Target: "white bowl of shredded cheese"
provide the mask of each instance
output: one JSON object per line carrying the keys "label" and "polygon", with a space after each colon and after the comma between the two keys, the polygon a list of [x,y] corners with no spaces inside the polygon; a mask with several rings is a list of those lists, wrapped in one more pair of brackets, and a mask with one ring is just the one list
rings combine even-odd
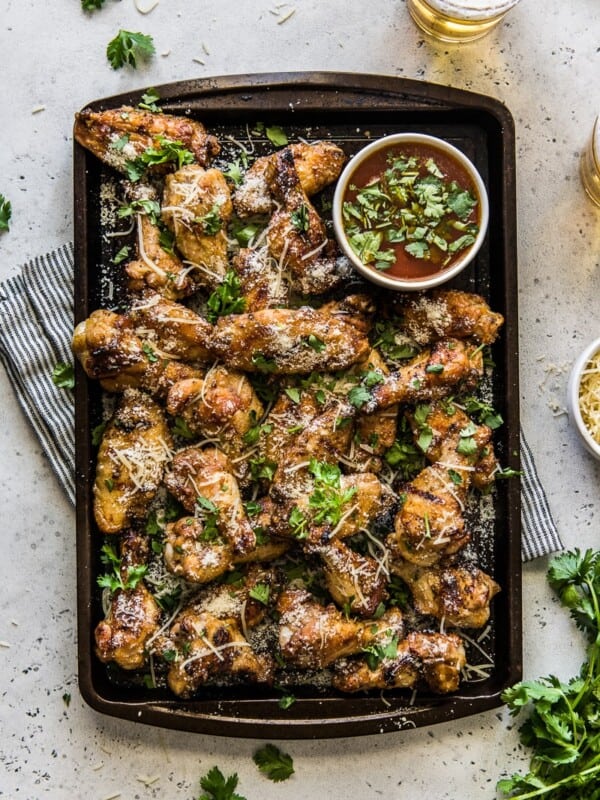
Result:
{"label": "white bowl of shredded cheese", "polygon": [[576,360],[572,368],[568,384],[567,397],[567,402],[570,418],[579,432],[582,442],[591,454],[600,460],[600,337],[591,343],[580,355]]}

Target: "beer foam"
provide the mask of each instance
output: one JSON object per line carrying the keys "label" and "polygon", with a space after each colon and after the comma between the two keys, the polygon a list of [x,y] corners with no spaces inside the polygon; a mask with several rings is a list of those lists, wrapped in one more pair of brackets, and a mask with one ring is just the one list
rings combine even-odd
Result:
{"label": "beer foam", "polygon": [[426,0],[427,4],[433,9],[438,11],[443,14],[458,20],[484,20],[496,17],[504,14],[518,3],[521,0]]}

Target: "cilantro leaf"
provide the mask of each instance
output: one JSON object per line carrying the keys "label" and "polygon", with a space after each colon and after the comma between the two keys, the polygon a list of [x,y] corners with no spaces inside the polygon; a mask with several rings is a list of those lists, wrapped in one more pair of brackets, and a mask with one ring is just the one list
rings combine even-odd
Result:
{"label": "cilantro leaf", "polygon": [[75,383],[74,368],[72,364],[68,364],[64,362],[58,362],[52,370],[52,382],[59,388],[66,388],[70,389],[74,388]]}
{"label": "cilantro leaf", "polygon": [[111,260],[114,265],[118,265],[127,259],[130,255],[131,247],[126,245],[119,249],[119,250]]}
{"label": "cilantro leaf", "polygon": [[140,179],[149,167],[170,163],[175,164],[178,169],[195,161],[195,156],[181,141],[169,139],[162,135],[158,135],[154,141],[152,146],[148,148],[136,158],[125,162],[125,167],[129,180],[134,182]]}
{"label": "cilantro leaf", "polygon": [[133,32],[120,29],[115,37],[111,40],[107,46],[106,54],[109,62],[115,70],[121,68],[127,64],[133,68],[137,68],[138,59],[145,60],[149,59],[155,52],[155,48],[152,36],[137,32]]}
{"label": "cilantro leaf", "polygon": [[92,11],[101,9],[105,1],[106,0],[81,0],[81,5],[83,10],[88,11]]}
{"label": "cilantro leaf", "polygon": [[9,231],[9,224],[12,214],[12,210],[11,203],[3,196],[5,195],[0,194],[0,231]]}
{"label": "cilantro leaf", "polygon": [[214,203],[208,212],[202,216],[194,219],[195,222],[201,225],[203,233],[208,236],[214,236],[223,228],[223,221],[220,212],[220,206],[218,203]]}
{"label": "cilantro leaf", "polygon": [[303,203],[295,210],[290,215],[291,223],[298,232],[303,233],[307,232],[309,228],[309,217],[307,204]]}
{"label": "cilantro leaf", "polygon": [[265,128],[265,132],[267,137],[272,144],[277,147],[282,147],[288,144],[288,138],[282,128],[278,126],[270,126]]}
{"label": "cilantro leaf", "polygon": [[264,605],[268,605],[270,594],[270,588],[268,584],[258,583],[248,591],[249,596]]}
{"label": "cilantro leaf", "polygon": [[272,744],[268,744],[255,752],[253,756],[253,760],[263,774],[271,780],[275,782],[283,781],[287,779],[294,773],[293,760],[289,755],[281,751]]}
{"label": "cilantro leaf", "polygon": [[117,212],[118,218],[122,219],[127,218],[141,214],[146,214],[153,225],[158,225],[161,208],[157,200],[145,199],[138,199],[131,202],[120,207]]}
{"label": "cilantro leaf", "polygon": [[[109,568],[108,572],[102,575],[98,576],[97,581],[98,586],[109,589],[113,593],[117,590],[132,590],[136,588],[148,570],[146,565],[131,565],[127,566],[126,570],[122,570],[122,562],[111,543],[105,543],[101,549],[100,559],[103,564]],[[126,574],[123,580],[123,573]]]}
{"label": "cilantro leaf", "polygon": [[498,789],[506,795],[524,797],[544,797],[548,800],[562,800],[566,798],[591,798],[595,796],[600,775],[598,752],[600,709],[600,574],[600,551],[587,550],[583,553],[577,549],[563,553],[552,560],[547,575],[549,583],[578,625],[588,636],[588,653],[578,676],[565,683],[552,675],[532,681],[523,681],[505,690],[501,696],[514,716],[526,708],[530,714],[520,729],[521,742],[533,749],[529,772],[524,775],[514,775],[499,782]]}
{"label": "cilantro leaf", "polygon": [[230,269],[225,275],[222,281],[212,293],[207,300],[207,306],[208,310],[206,316],[209,322],[214,324],[220,316],[231,314],[242,313],[246,308],[246,298],[242,296],[240,280],[236,272]]}
{"label": "cilantro leaf", "polygon": [[235,792],[239,781],[237,773],[233,773],[227,779],[216,765],[207,774],[200,779],[200,785],[203,792],[197,800],[247,800]]}

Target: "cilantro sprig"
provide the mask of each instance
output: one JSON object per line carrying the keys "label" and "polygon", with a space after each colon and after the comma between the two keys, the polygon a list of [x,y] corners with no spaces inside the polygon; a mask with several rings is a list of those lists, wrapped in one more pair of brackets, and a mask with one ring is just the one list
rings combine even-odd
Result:
{"label": "cilantro sprig", "polygon": [[289,778],[294,772],[293,760],[289,755],[281,751],[275,746],[271,744],[267,744],[255,752],[253,756],[253,760],[260,770],[266,777],[275,782],[280,782]]}
{"label": "cilantro sprig", "polygon": [[553,675],[532,681],[523,681],[506,690],[501,697],[515,716],[525,709],[529,710],[529,717],[520,729],[521,743],[533,749],[529,772],[525,774],[515,774],[498,782],[498,788],[505,796],[522,800],[526,798],[545,798],[549,800],[587,800],[596,796],[600,778],[600,551],[574,549],[560,554],[551,563],[546,577],[564,607],[568,608],[578,628],[586,634],[588,641],[587,657],[578,676],[565,683]]}
{"label": "cilantro sprig", "polygon": [[125,577],[123,577],[122,560],[117,554],[113,545],[106,542],[102,547],[100,557],[102,564],[109,568],[105,574],[98,576],[97,583],[100,587],[109,588],[113,593],[117,590],[132,590],[136,588],[148,570],[146,565],[140,565],[128,566],[125,571]]}
{"label": "cilantro sprig", "polygon": [[125,162],[125,168],[129,179],[133,182],[139,181],[149,168],[159,165],[173,163],[178,169],[195,161],[195,156],[181,141],[168,139],[166,136],[158,135],[152,145],[136,158]]}
{"label": "cilantro sprig", "polygon": [[106,52],[107,58],[114,70],[121,68],[127,64],[133,68],[137,68],[138,60],[148,60],[155,52],[155,48],[152,36],[137,32],[133,32],[120,29],[117,34],[108,44]]}
{"label": "cilantro sprig", "polygon": [[246,310],[246,298],[242,296],[240,280],[238,276],[234,270],[228,270],[224,276],[223,280],[211,294],[207,301],[207,309],[206,316],[209,322],[215,323],[220,316],[241,313]]}
{"label": "cilantro sprig", "polygon": [[247,799],[235,792],[239,781],[237,773],[234,773],[226,778],[218,767],[214,766],[207,774],[200,779],[200,785],[203,792],[197,800],[245,800]]}

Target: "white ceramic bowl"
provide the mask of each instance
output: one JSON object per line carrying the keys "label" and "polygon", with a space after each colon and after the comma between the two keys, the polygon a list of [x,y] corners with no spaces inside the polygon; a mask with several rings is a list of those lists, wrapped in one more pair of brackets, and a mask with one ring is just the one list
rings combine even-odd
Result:
{"label": "white ceramic bowl", "polygon": [[600,337],[582,351],[574,363],[569,378],[567,390],[567,405],[570,419],[579,434],[582,442],[588,451],[599,460],[600,458],[600,444],[593,438],[582,417],[579,401],[580,386],[583,373],[588,363],[600,350]]}
{"label": "white ceramic bowl", "polygon": [[[341,248],[359,273],[370,281],[393,290],[408,291],[422,291],[446,282],[458,275],[476,256],[486,235],[489,219],[489,204],[487,192],[481,176],[471,161],[458,149],[444,140],[428,135],[416,133],[401,133],[387,136],[374,141],[354,155],[347,164],[338,179],[333,202],[333,221],[336,237]],[[459,258],[447,268],[421,279],[404,279],[388,276],[383,272],[364,264],[355,253],[349,243],[344,229],[342,212],[344,196],[357,168],[376,151],[411,144],[421,144],[438,149],[452,158],[462,166],[470,177],[476,189],[479,206],[479,231],[473,244],[461,254]]]}

